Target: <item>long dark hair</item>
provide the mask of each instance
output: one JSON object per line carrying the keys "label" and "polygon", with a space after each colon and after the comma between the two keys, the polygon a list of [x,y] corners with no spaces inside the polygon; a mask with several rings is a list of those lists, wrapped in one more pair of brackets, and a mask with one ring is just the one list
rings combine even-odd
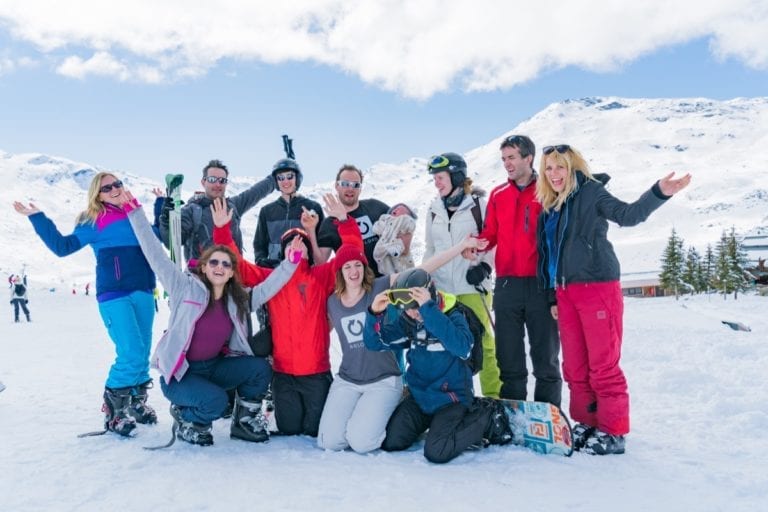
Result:
{"label": "long dark hair", "polygon": [[249,302],[249,296],[243,287],[238,265],[238,255],[231,250],[228,246],[222,245],[213,245],[204,250],[197,261],[197,265],[195,269],[196,274],[206,286],[209,292],[209,306],[213,304],[214,300],[213,288],[203,271],[213,253],[217,252],[221,252],[228,255],[232,264],[233,275],[224,287],[224,292],[225,306],[231,296],[237,308],[237,314],[239,319],[244,322],[250,311]]}

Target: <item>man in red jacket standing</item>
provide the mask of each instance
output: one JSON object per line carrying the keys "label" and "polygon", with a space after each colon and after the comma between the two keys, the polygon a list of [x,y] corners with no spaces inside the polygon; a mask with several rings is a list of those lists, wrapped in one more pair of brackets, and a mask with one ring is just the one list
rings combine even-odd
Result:
{"label": "man in red jacket standing", "polygon": [[536,147],[528,136],[514,135],[504,139],[500,147],[503,165],[507,173],[507,182],[494,188],[489,197],[484,228],[478,237],[489,242],[486,251],[496,247],[495,261],[496,273],[494,296],[496,353],[502,384],[500,398],[525,400],[527,396],[527,369],[524,337],[527,329],[535,383],[534,400],[560,405],[562,384],[559,362],[560,344],[556,324],[550,312],[550,305],[546,294],[537,282],[537,255],[536,229],[541,207],[536,198],[536,174],[532,168]]}

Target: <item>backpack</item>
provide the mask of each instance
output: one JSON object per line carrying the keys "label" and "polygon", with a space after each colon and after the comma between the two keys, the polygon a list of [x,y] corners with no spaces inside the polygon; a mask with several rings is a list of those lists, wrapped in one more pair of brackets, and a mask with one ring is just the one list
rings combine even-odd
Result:
{"label": "backpack", "polygon": [[[468,324],[473,337],[473,343],[470,356],[466,362],[472,371],[473,375],[482,370],[483,366],[483,349],[482,340],[485,333],[485,328],[483,324],[472,309],[457,301],[451,310],[458,309],[464,316]],[[446,314],[450,312],[449,310]]]}
{"label": "backpack", "polygon": [[[471,208],[471,212],[476,223],[477,229],[478,234],[482,233],[483,227],[482,211],[481,210],[478,196],[472,193],[472,198],[474,202],[474,206]],[[436,216],[435,212],[430,213],[433,222]]]}

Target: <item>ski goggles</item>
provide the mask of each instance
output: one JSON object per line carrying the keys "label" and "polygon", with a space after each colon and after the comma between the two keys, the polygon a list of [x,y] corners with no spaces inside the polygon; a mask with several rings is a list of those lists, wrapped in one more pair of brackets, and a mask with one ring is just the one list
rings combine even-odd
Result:
{"label": "ski goggles", "polygon": [[442,155],[436,155],[431,158],[427,166],[432,169],[439,169],[450,166],[450,160],[446,157]]}
{"label": "ski goggles", "polygon": [[342,180],[338,180],[337,183],[339,187],[344,188],[360,189],[362,187],[362,183],[361,182]]}
{"label": "ski goggles", "polygon": [[542,147],[542,151],[544,155],[548,155],[555,151],[556,151],[560,154],[565,154],[571,149],[569,145],[565,144],[549,146]]}
{"label": "ski goggles", "polygon": [[276,175],[276,180],[280,182],[293,180],[295,178],[295,174],[292,172],[284,172],[286,173],[281,173]]}
{"label": "ski goggles", "polygon": [[224,177],[207,176],[202,179],[207,182],[212,184],[217,183],[224,185],[228,183],[228,178]]}
{"label": "ski goggles", "polygon": [[403,307],[410,304],[416,300],[411,296],[409,289],[390,289],[386,291],[388,301],[392,304],[399,307]]}
{"label": "ski goggles", "polygon": [[232,262],[228,260],[221,260],[213,258],[212,258],[208,260],[208,265],[215,268],[216,267],[221,266],[226,269],[231,269],[232,267]]}
{"label": "ski goggles", "polygon": [[114,188],[119,189],[123,187],[123,183],[121,180],[117,180],[109,184],[105,185],[101,187],[100,186],[99,192],[102,193],[109,193]]}

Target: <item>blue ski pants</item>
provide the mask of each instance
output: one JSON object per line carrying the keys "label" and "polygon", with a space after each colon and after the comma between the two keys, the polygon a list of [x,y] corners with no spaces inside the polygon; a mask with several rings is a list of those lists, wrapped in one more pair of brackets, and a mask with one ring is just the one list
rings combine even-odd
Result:
{"label": "blue ski pants", "polygon": [[115,346],[116,358],[110,369],[105,386],[114,389],[134,386],[149,381],[149,362],[152,338],[152,328],[155,312],[153,296],[151,292],[136,291],[125,296],[99,303],[99,311],[109,335]]}

